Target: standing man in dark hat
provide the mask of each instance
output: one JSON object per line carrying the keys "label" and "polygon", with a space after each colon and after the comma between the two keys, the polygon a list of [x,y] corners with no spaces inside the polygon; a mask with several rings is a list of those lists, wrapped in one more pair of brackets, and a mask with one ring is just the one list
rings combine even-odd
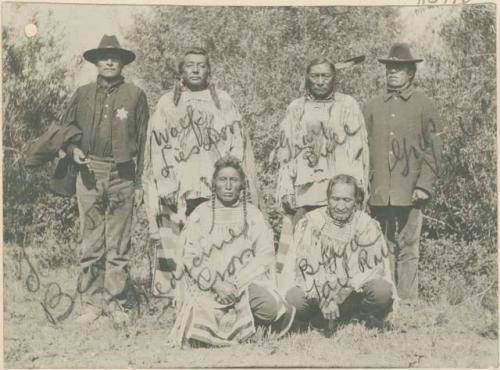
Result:
{"label": "standing man in dark hat", "polygon": [[372,215],[379,221],[392,253],[392,268],[399,295],[403,302],[410,304],[416,303],[418,293],[418,282],[417,275],[419,251],[419,242],[422,224],[422,208],[429,200],[433,192],[433,186],[438,175],[441,158],[441,123],[433,101],[411,85],[416,74],[416,64],[423,60],[412,57],[409,45],[402,43],[395,43],[390,50],[388,58],[378,60],[386,66],[386,90],[367,104],[364,113],[368,134],[370,153],[370,196],[369,203]]}
{"label": "standing man in dark hat", "polygon": [[128,316],[123,305],[126,300],[128,284],[128,268],[134,201],[137,207],[143,202],[142,178],[145,142],[149,112],[146,95],[140,88],[123,80],[122,68],[136,59],[134,53],[121,47],[116,37],[104,35],[97,49],[87,50],[83,55],[86,60],[96,65],[98,75],[96,81],[80,87],[75,92],[63,116],[63,125],[74,125],[83,132],[65,149],[80,167],[76,191],[79,208],[82,238],[81,273],[78,286],[84,302],[83,312],[76,321],[87,323],[95,321],[103,313],[110,315],[115,322],[126,323]]}

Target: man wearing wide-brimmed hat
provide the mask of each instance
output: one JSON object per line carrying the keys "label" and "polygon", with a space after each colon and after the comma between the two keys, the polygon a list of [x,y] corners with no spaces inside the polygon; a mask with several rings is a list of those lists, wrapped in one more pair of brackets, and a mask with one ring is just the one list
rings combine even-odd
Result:
{"label": "man wearing wide-brimmed hat", "polygon": [[96,81],[77,88],[63,116],[63,124],[77,126],[82,132],[66,149],[80,168],[76,190],[79,208],[82,238],[82,252],[80,262],[82,270],[78,285],[84,304],[82,315],[77,320],[81,322],[94,322],[103,312],[108,314],[116,321],[122,323],[127,319],[126,309],[123,305],[126,301],[128,282],[128,268],[134,200],[137,206],[142,202],[142,179],[144,150],[149,111],[145,93],[133,84],[125,82],[121,73],[124,66],[135,60],[135,53],[121,47],[116,37],[104,35],[97,48],[86,51],[83,55],[86,60],[96,65],[98,73]]}
{"label": "man wearing wide-brimmed hat", "polygon": [[386,66],[386,90],[369,102],[364,109],[370,149],[370,196],[369,203],[372,215],[380,222],[392,253],[393,271],[399,295],[403,302],[411,304],[416,302],[418,294],[418,284],[417,275],[420,235],[422,224],[422,208],[429,200],[433,192],[433,185],[438,175],[441,156],[441,123],[433,101],[411,85],[416,74],[416,65],[423,59],[413,58],[409,45],[402,43],[396,43],[391,47],[388,58],[377,59]]}

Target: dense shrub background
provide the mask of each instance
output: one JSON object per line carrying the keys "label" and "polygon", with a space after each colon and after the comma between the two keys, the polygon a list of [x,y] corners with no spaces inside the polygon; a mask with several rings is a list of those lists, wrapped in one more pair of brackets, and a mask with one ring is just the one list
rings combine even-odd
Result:
{"label": "dense shrub background", "polygon": [[337,7],[307,8],[285,7],[274,8],[254,7],[215,7],[194,8],[180,7],[159,7],[149,16],[137,17],[134,28],[130,30],[129,37],[139,54],[137,58],[143,62],[131,66],[146,84],[149,95],[150,104],[154,107],[160,95],[174,84],[179,57],[187,46],[198,45],[208,50],[211,56],[213,82],[229,93],[240,109],[244,125],[250,133],[256,158],[260,184],[266,201],[265,208],[277,236],[280,230],[281,220],[274,197],[277,166],[268,159],[277,142],[277,129],[288,104],[303,93],[304,67],[313,56],[324,55],[337,62],[363,53],[368,56],[368,62],[353,70],[338,75],[339,90],[351,94],[363,101],[374,94],[383,81],[375,57],[387,52],[388,41],[395,37],[397,8],[357,8]]}
{"label": "dense shrub background", "polygon": [[428,215],[441,221],[429,225],[435,235],[443,237],[454,236],[468,241],[477,240],[485,241],[485,247],[492,252],[496,251],[497,221],[496,140],[497,135],[496,118],[496,80],[495,7],[464,7],[459,16],[446,24],[438,32],[443,41],[444,50],[427,49],[424,56],[434,72],[421,82],[435,98],[443,119],[444,129],[445,156],[436,196],[428,211]]}
{"label": "dense shrub background", "polygon": [[[363,54],[368,57],[362,65],[338,73],[338,90],[352,95],[362,104],[384,86],[384,69],[375,58],[386,55],[392,42],[406,39],[397,7],[273,7],[198,7],[162,6],[137,17],[128,34],[128,42],[137,53],[137,62],[128,67],[126,73],[141,81],[153,110],[160,95],[172,85],[177,75],[176,67],[183,49],[191,44],[205,47],[211,54],[213,82],[232,96],[242,113],[243,121],[253,141],[261,189],[266,201],[264,207],[277,236],[280,230],[280,217],[274,197],[276,163],[269,161],[277,140],[277,128],[288,104],[303,93],[304,66],[313,57],[323,55],[337,61]],[[426,73],[417,72],[416,80],[420,88],[433,96],[442,116],[445,156],[435,198],[426,211],[425,236],[421,251],[421,292],[427,299],[435,298],[454,276],[461,276],[472,286],[496,279],[497,198],[496,187],[496,51],[495,9],[493,5],[462,6],[456,15],[432,29],[440,43],[431,43],[424,39],[416,40],[414,46],[425,59]],[[28,172],[22,165],[28,143],[40,135],[59,115],[74,86],[71,74],[79,65],[58,63],[65,45],[58,41],[56,30],[31,39],[16,37],[13,29],[3,26],[3,50],[4,240],[43,247],[41,255],[52,267],[76,262],[78,221],[75,200],[54,197],[46,192],[51,167]],[[133,255],[136,264],[143,264],[146,258],[147,223],[142,209],[134,235]],[[426,8],[422,7],[414,12],[426,13]]]}
{"label": "dense shrub background", "polygon": [[16,35],[16,29],[3,26],[2,31],[3,125],[3,183],[4,241],[13,241],[21,245],[25,243],[45,244],[42,247],[47,249],[47,255],[53,264],[74,261],[73,253],[69,246],[74,237],[74,232],[77,228],[76,200],[59,198],[47,192],[49,178],[52,168],[48,166],[35,170],[27,170],[24,166],[24,157],[29,144],[46,130],[52,123],[56,122],[64,104],[73,88],[72,75],[67,71],[74,66],[60,63],[63,49],[57,31],[53,28],[49,28],[43,37],[21,38]]}

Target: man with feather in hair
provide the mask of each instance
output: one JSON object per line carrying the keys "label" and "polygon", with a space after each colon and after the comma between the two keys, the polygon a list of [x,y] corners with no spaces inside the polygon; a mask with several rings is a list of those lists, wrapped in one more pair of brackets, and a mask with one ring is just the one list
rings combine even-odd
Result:
{"label": "man with feather in hair", "polygon": [[325,57],[314,58],[307,66],[305,73],[305,94],[291,102],[280,125],[279,139],[277,148],[274,152],[279,163],[279,169],[277,183],[277,198],[284,212],[278,254],[278,274],[282,266],[282,261],[292,240],[294,226],[308,213],[327,204],[326,190],[330,179],[339,174],[347,174],[354,177],[367,198],[369,155],[366,129],[362,112],[357,101],[351,96],[338,92],[336,86],[336,69],[347,68],[364,60],[364,55],[335,64]]}
{"label": "man with feather in hair", "polygon": [[326,193],[328,182],[333,176],[343,173],[352,175],[366,194],[368,178],[368,154],[367,135],[363,115],[358,103],[353,97],[336,91],[336,65],[326,58],[320,57],[311,61],[306,68],[305,79],[306,94],[291,102],[280,125],[279,145],[276,153],[280,164],[277,187],[277,197],[286,214],[293,215],[293,225],[309,211],[327,204]]}

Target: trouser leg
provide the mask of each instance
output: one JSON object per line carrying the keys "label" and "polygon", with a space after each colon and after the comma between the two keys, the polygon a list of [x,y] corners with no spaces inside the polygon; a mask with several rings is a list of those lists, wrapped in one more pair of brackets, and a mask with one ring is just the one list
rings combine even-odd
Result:
{"label": "trouser leg", "polygon": [[389,252],[389,259],[391,271],[392,278],[395,283],[397,280],[397,256],[399,252],[396,239],[397,227],[396,221],[394,217],[394,213],[392,207],[375,207],[373,205],[370,209],[372,217],[373,217],[379,222],[382,231],[384,235]]}
{"label": "trouser leg", "polygon": [[248,288],[249,299],[250,307],[256,323],[261,324],[267,324],[274,321],[278,314],[279,307],[279,303],[273,295],[266,289],[258,285],[254,284],[250,284]]}
{"label": "trouser leg", "polygon": [[399,239],[399,253],[397,263],[398,278],[397,283],[398,296],[403,300],[410,301],[416,301],[418,297],[418,271],[419,251],[420,237],[422,225],[422,213],[419,209],[412,208],[402,210],[398,217],[402,226]]}
{"label": "trouser leg", "polygon": [[89,190],[84,184],[81,175],[78,175],[76,189],[81,227],[80,228],[82,235],[80,264],[81,270],[78,285],[78,292],[82,294],[83,302],[87,305],[86,309],[95,310],[100,310],[103,308],[102,299],[102,293],[105,271],[104,273],[105,243],[105,221],[106,203],[104,195],[107,179],[106,171],[100,168],[96,168],[93,173],[97,180],[95,186]]}
{"label": "trouser leg", "polygon": [[248,288],[249,300],[250,306],[254,319],[256,325],[261,326],[269,327],[271,332],[275,334],[278,338],[289,332],[293,324],[296,312],[294,307],[287,302],[283,300],[283,298],[276,293],[270,291],[262,286],[255,284],[250,284]]}
{"label": "trouser leg", "polygon": [[373,279],[364,284],[361,292],[352,292],[340,306],[339,304],[340,320],[343,322],[347,322],[353,319],[366,320],[372,317],[376,318],[378,320],[383,320],[391,312],[393,300],[392,295],[392,285],[384,279]]}
{"label": "trouser leg", "polygon": [[[357,319],[366,321],[373,317],[378,320],[383,320],[392,309],[392,285],[383,279],[375,279],[366,283],[363,287],[361,292],[352,292],[343,303],[339,305],[339,315],[338,323],[346,323],[353,319]],[[287,292],[286,300],[296,308],[295,327],[298,330],[305,330],[310,325],[319,329],[327,329],[329,322],[324,317],[321,311],[318,299],[311,298],[307,298],[302,290],[296,286]]]}
{"label": "trouser leg", "polygon": [[110,183],[107,191],[108,207],[106,214],[106,271],[104,284],[105,298],[107,303],[114,299],[123,304],[126,298],[127,285],[129,277],[128,268],[131,244],[132,223],[134,200],[134,181],[127,179],[123,179],[118,176],[118,172],[114,166],[110,174]]}
{"label": "trouser leg", "polygon": [[307,330],[310,325],[314,327],[322,329],[328,327],[328,321],[324,318],[319,305],[319,300],[311,298],[307,298],[303,290],[297,287],[292,287],[286,294],[286,301],[290,304],[295,307],[296,310],[294,326],[294,330],[299,331]]}
{"label": "trouser leg", "polygon": [[371,207],[372,214],[380,224],[390,251],[391,270],[395,281],[399,297],[404,300],[413,301],[417,299],[418,295],[418,266],[420,235],[422,226],[422,214],[420,210],[412,207],[401,207],[392,206],[388,207]]}

